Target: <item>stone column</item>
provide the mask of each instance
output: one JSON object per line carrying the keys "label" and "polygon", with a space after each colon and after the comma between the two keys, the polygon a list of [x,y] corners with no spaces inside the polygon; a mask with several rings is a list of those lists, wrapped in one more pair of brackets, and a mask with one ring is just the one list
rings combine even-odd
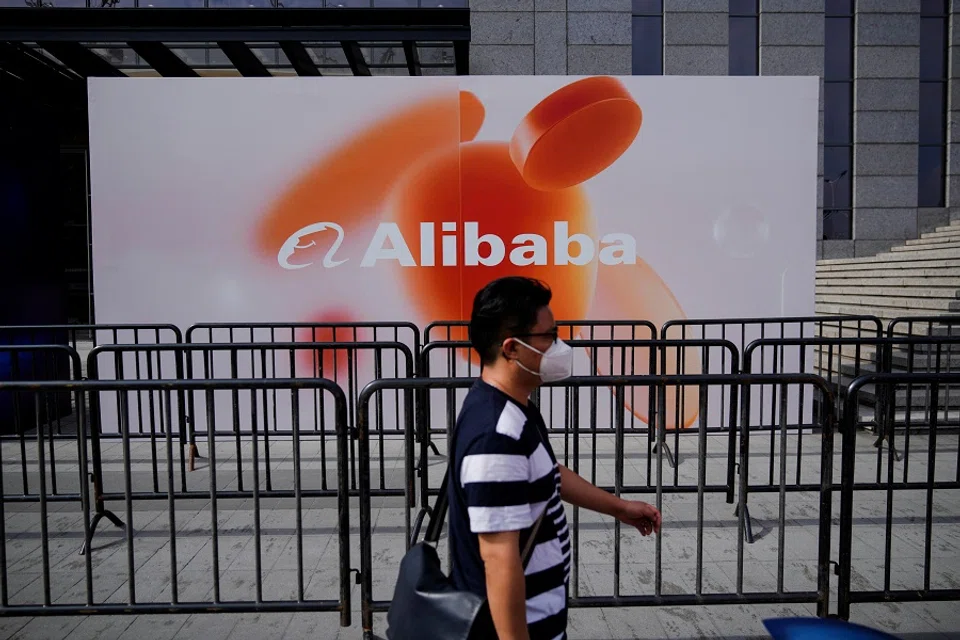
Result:
{"label": "stone column", "polygon": [[[824,68],[824,0],[760,0],[760,20],[759,57],[760,75],[807,76],[823,77]],[[816,180],[817,204],[817,257],[842,257],[832,252],[849,250],[852,255],[852,244],[848,242],[845,246],[836,246],[834,242],[825,244],[818,239],[822,236],[823,195],[823,85],[821,80],[819,108],[818,159],[818,174]]]}
{"label": "stone column", "polygon": [[920,0],[889,2],[882,0],[862,0],[856,4],[854,69],[856,81],[854,91],[854,231],[855,257],[874,255],[917,235],[918,159],[919,126]]}
{"label": "stone column", "polygon": [[572,75],[610,74],[615,75],[630,75],[632,71],[632,12],[630,0],[566,0],[568,25],[567,32],[568,53],[567,72]]}
{"label": "stone column", "polygon": [[535,73],[535,23],[534,0],[472,0],[470,4],[471,17],[470,75],[527,75]]}
{"label": "stone column", "polygon": [[729,68],[729,0],[664,0],[664,75],[727,75]]}

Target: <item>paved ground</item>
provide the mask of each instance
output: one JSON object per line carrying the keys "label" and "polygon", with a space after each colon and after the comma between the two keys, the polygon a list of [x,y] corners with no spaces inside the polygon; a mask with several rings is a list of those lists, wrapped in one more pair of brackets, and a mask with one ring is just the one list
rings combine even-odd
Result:
{"label": "paved ground", "polygon": [[[663,506],[665,528],[659,541],[623,529],[618,535],[610,522],[580,511],[574,591],[580,596],[613,595],[618,562],[620,595],[655,594],[658,585],[657,560],[659,551],[661,594],[688,594],[703,593],[736,592],[738,571],[737,519],[722,493],[705,493],[700,520],[697,493],[673,493],[670,486],[696,484],[699,468],[696,437],[683,436],[677,474],[665,464]],[[180,638],[359,638],[359,587],[352,587],[353,627],[339,628],[336,613],[83,616],[0,619],[0,638],[134,638],[138,640]],[[4,504],[6,591],[11,605],[44,603],[45,584],[52,603],[83,603],[87,597],[85,558],[77,553],[83,538],[83,515],[76,503],[48,503],[49,579],[44,578],[39,504]],[[166,501],[133,500],[129,511],[122,498],[107,505],[132,526],[132,550],[122,531],[101,523],[90,558],[93,603],[172,602],[170,516]],[[743,593],[816,590],[819,500],[816,493],[750,493],[749,505],[757,540],[742,547]],[[814,604],[695,607],[656,607],[574,610],[571,615],[571,638],[638,638],[765,637],[763,618],[814,614]],[[214,588],[212,518],[208,451],[202,446],[197,470],[185,474],[196,497],[177,501],[175,514],[177,595],[180,601],[211,601]],[[257,598],[254,501],[220,499],[216,511],[221,601]],[[260,500],[262,598],[295,600],[298,595],[297,510],[293,499]],[[307,498],[301,508],[303,598],[326,599],[338,597],[337,517],[334,498]],[[894,496],[890,578],[892,588],[921,589],[924,581],[926,491],[915,491]],[[909,638],[960,637],[960,609],[953,603],[854,605],[852,618]],[[879,491],[857,493],[853,547],[855,589],[883,589],[887,494]],[[960,494],[955,490],[937,490],[932,497],[930,588],[960,588]],[[403,498],[374,498],[372,540],[374,598],[389,599],[404,546],[405,512]],[[773,439],[775,480],[783,470],[788,482],[818,482],[820,437],[808,433],[799,448],[795,435],[787,439],[785,463],[781,469],[780,438]],[[323,461],[316,442],[303,442],[301,474],[303,488],[322,488],[324,471],[332,489],[337,467],[331,444]],[[75,443],[66,439],[55,445],[57,492],[76,492],[79,480]],[[132,490],[154,492],[153,451],[145,442],[134,442],[130,450]],[[893,463],[896,476],[927,480],[931,459],[925,436],[913,436],[907,460]],[[627,437],[623,484],[647,485],[646,438]],[[274,489],[293,487],[292,443],[274,440],[271,445],[270,480]],[[220,490],[238,487],[236,444],[225,440],[217,445],[215,480]],[[933,478],[956,481],[958,437],[941,435],[937,441]],[[123,447],[115,440],[103,447],[106,491],[124,492]],[[23,492],[20,445],[8,442],[2,448],[4,494]],[[751,448],[750,484],[762,485],[770,480],[770,435],[762,435]],[[383,451],[385,487],[403,487],[402,441],[387,439]],[[721,485],[725,477],[724,437],[709,436],[705,472],[707,485]],[[614,484],[614,439],[602,435],[596,444],[596,482]],[[877,454],[872,437],[863,433],[857,441],[858,481],[876,477]],[[181,489],[180,452],[175,448],[172,467],[168,467],[165,444],[157,449],[159,491],[166,491],[169,469],[176,487]],[[39,481],[36,441],[26,443],[28,490],[34,493]],[[350,510],[352,567],[359,567],[358,512],[355,499]],[[580,438],[580,473],[592,477],[592,438]],[[241,445],[245,487],[252,483],[251,443]],[[837,560],[839,495],[833,503],[832,559]],[[432,457],[430,485],[438,486],[446,459]],[[373,442],[373,481],[380,487],[380,446]],[[384,616],[377,616],[375,630],[383,637]],[[559,437],[554,446],[563,458],[565,442]],[[46,474],[47,493],[52,493],[52,475]],[[266,465],[260,464],[260,482],[265,483]],[[830,583],[833,601],[837,590],[835,575]],[[839,478],[839,441],[834,472]],[[637,496],[655,502],[654,492]]]}

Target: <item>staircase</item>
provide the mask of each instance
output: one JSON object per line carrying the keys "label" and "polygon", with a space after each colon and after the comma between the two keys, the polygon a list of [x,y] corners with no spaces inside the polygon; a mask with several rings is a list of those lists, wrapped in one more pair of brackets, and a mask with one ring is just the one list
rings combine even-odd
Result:
{"label": "staircase", "polygon": [[816,313],[827,315],[850,314],[864,314],[877,315],[885,324],[892,318],[901,316],[938,315],[960,312],[960,221],[956,221],[888,251],[869,258],[818,260],[816,280]]}
{"label": "staircase", "polygon": [[[885,329],[891,319],[906,316],[941,316],[957,313],[958,324],[953,326],[918,323],[911,328],[901,324],[902,334],[960,336],[960,219],[875,256],[867,258],[820,260],[817,265],[816,284],[816,312],[820,315],[873,315],[880,318]],[[858,361],[855,347],[823,347],[823,362],[827,361],[827,350],[833,350],[831,371],[820,371],[820,375],[838,378],[845,387],[856,375],[875,371],[877,356],[875,347],[860,348]],[[893,351],[893,371],[930,371],[937,367],[935,348],[917,346],[912,356],[905,347]],[[927,405],[927,391],[918,388],[909,395],[902,389],[895,394],[897,410],[905,410],[908,402],[916,410]],[[940,369],[960,372],[960,345],[942,348],[939,363]],[[954,408],[960,403],[960,391],[940,389],[940,401]],[[876,401],[874,389],[867,387],[861,395],[862,404],[872,406]],[[823,337],[838,337],[836,329],[824,327]]]}

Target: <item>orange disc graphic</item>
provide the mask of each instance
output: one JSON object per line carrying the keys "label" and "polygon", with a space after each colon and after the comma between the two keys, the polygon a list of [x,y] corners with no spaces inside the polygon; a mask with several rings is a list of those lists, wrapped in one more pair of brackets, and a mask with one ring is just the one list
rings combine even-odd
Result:
{"label": "orange disc graphic", "polygon": [[[455,149],[462,135],[475,135],[483,120],[484,110],[475,95],[463,96],[459,92],[448,91],[400,108],[390,115],[353,133],[343,142],[326,153],[291,184],[268,211],[259,224],[256,239],[258,248],[265,256],[274,257],[287,238],[307,225],[322,221],[334,222],[341,225],[347,235],[378,214],[384,199],[404,172],[416,161],[440,149]],[[463,104],[466,115],[462,124],[460,113]]]}
{"label": "orange disc graphic", "polygon": [[468,91],[460,90],[460,141],[465,142],[472,141],[479,132],[485,118],[485,109],[483,105],[476,95]]}
{"label": "orange disc graphic", "polygon": [[607,168],[626,151],[638,134],[642,120],[642,110],[617,78],[598,76],[576,81],[554,92],[534,107],[518,126],[510,143],[510,155],[525,180],[532,188],[542,190],[563,189],[586,181]]}
{"label": "orange disc graphic", "polygon": [[[649,320],[659,329],[668,320],[686,318],[685,313],[666,283],[650,265],[638,258],[636,265],[599,265],[596,293],[589,318],[593,320]],[[651,373],[697,375],[702,372],[699,348],[665,348],[666,361],[662,362],[659,353],[655,354],[655,368],[651,371],[651,349],[642,347],[586,349],[595,358],[594,365],[599,375],[646,375]],[[680,387],[679,403],[676,386],[666,388],[665,422],[667,430],[692,426],[699,410],[699,389],[695,386]],[[649,387],[633,387],[626,389],[625,405],[639,420],[649,422]],[[600,340],[629,340],[633,336],[647,336],[645,331],[632,332],[630,326],[599,326],[591,329],[590,337]]]}
{"label": "orange disc graphic", "polygon": [[[351,365],[362,360],[370,354],[367,350],[326,348],[324,349],[299,349],[297,357],[298,369],[303,376],[314,376],[335,380],[342,386],[346,386]],[[355,323],[359,320],[348,311],[341,309],[319,313],[305,321],[321,326],[297,327],[295,342],[366,342],[372,340],[372,329],[368,327],[359,328],[323,326],[324,325],[343,323]]]}
{"label": "orange disc graphic", "polygon": [[[510,158],[508,142],[474,142],[462,144],[458,153],[443,151],[421,165],[397,186],[388,208],[419,267],[400,267],[400,275],[409,296],[425,321],[469,319],[474,296],[488,282],[507,275],[521,275],[541,279],[553,289],[552,309],[557,318],[583,318],[594,292],[599,247],[594,247],[595,225],[584,192],[580,187],[550,191],[537,191],[524,182]],[[571,263],[582,255],[581,251],[593,252],[592,258],[583,265]],[[472,257],[475,264],[464,263]],[[578,242],[585,238],[591,245]],[[432,229],[421,224],[432,223]]]}

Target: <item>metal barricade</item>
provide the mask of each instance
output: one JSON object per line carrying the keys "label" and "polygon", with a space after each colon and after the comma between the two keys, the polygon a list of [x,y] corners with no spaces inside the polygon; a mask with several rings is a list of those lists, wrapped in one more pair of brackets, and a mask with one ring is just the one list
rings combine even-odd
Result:
{"label": "metal barricade", "polygon": [[0,344],[60,344],[68,346],[77,351],[81,356],[81,364],[86,365],[85,355],[92,349],[103,344],[144,344],[183,343],[183,335],[179,327],[171,324],[100,324],[78,325],[67,325],[18,325],[0,326]]}
{"label": "metal barricade", "polygon": [[[40,510],[10,515],[7,509],[18,498],[0,485],[0,616],[23,616],[308,611],[339,612],[341,626],[351,625],[350,513],[346,474],[339,474],[336,488],[322,490],[309,471],[310,455],[302,449],[300,426],[305,403],[300,402],[300,391],[328,393],[336,426],[338,463],[347,460],[346,398],[339,385],[324,379],[1,382],[0,392],[34,395],[39,405],[46,394],[70,393],[78,405],[78,449],[74,452],[81,504],[53,511],[44,471],[44,429],[37,431],[37,450],[40,485],[36,498]],[[255,436],[262,428],[256,403],[265,391],[290,396],[290,476],[284,487],[264,488],[260,479],[263,464],[256,436],[249,441],[252,460],[249,488],[239,490],[229,469],[218,466],[218,428],[207,429],[206,437],[210,452],[207,487],[184,491],[176,488],[174,438],[179,414],[171,407],[180,393],[196,397],[196,405],[210,423],[232,422],[239,407],[228,402],[229,412],[220,412],[219,394],[249,396],[251,428]],[[106,469],[108,484],[121,489],[104,497],[122,504],[128,525],[121,534],[112,536],[86,553],[81,565],[69,558],[74,539],[80,531],[87,542],[92,541],[91,500],[83,479],[91,470],[86,443],[99,441],[83,410],[89,398],[102,394],[118,395],[125,410],[136,392],[156,393],[164,410],[163,451],[164,486],[158,496],[142,468],[143,441],[130,437],[129,410],[118,413],[121,458]],[[337,516],[331,521],[322,516],[323,500],[335,502]],[[36,572],[35,582],[24,584],[24,577]],[[143,499],[153,500],[150,510],[141,508]],[[339,544],[325,544],[335,535]]]}
{"label": "metal barricade", "polygon": [[[88,368],[98,374],[106,364],[112,364],[112,373],[122,380],[131,369],[130,360],[145,362],[138,370],[163,372],[162,361],[168,359],[167,370],[183,371],[186,379],[241,379],[314,378],[316,374],[310,362],[324,359],[329,352],[343,352],[350,361],[357,361],[355,354],[373,352],[372,371],[356,370],[354,380],[364,380],[364,374],[369,373],[370,380],[383,378],[390,370],[399,371],[399,377],[413,377],[415,368],[413,355],[408,346],[397,342],[279,342],[257,343],[235,342],[218,344],[198,343],[175,345],[122,346],[112,345],[97,348],[90,353]],[[378,401],[376,422],[381,454],[380,489],[383,495],[402,495],[402,486],[388,487],[388,471],[383,463],[386,437],[404,435],[404,414],[413,415],[412,405],[402,412],[401,400],[398,396]],[[327,463],[327,440],[332,437],[332,414],[322,393],[316,391],[310,399],[311,407],[300,426],[300,432],[317,439],[321,458],[320,478],[324,489],[332,482]],[[290,429],[282,426],[286,408],[277,402],[277,394],[263,392],[260,405],[264,454],[266,462],[265,480],[268,490],[273,482],[271,438],[290,436]],[[156,468],[156,438],[163,435],[156,427],[163,424],[162,405],[157,405],[149,393],[145,403],[138,393],[136,400],[136,413],[132,418],[137,434],[150,438],[154,465],[154,486],[159,487],[159,474]],[[197,437],[205,435],[204,415],[194,409],[192,397],[187,396],[184,400],[186,428],[179,434],[181,445],[190,445],[189,459],[180,463],[181,483],[185,490],[187,483],[186,467],[193,471],[198,454]],[[229,429],[219,431],[215,434],[233,439],[239,488],[244,486],[243,471],[245,444],[250,428],[246,408],[234,393],[231,403],[241,408]],[[104,398],[100,412],[113,416],[119,408],[116,399]],[[355,441],[351,440],[350,471],[352,489],[356,492]],[[352,419],[355,400],[348,400],[348,431],[355,432]],[[143,408],[146,403],[148,408],[145,422]],[[226,404],[217,410],[227,410]]]}
{"label": "metal barricade", "polygon": [[[845,401],[848,383],[862,375],[892,372],[897,361],[893,355],[897,349],[906,351],[905,365],[910,372],[915,363],[914,352],[935,353],[960,345],[959,336],[955,338],[826,338],[818,337],[757,340],[749,344],[744,352],[743,369],[745,373],[807,373],[812,367],[814,349],[821,359],[826,353],[828,376],[826,380],[837,400],[835,411],[838,421],[847,421]],[[896,396],[887,394],[884,388],[875,391],[872,384],[860,389],[854,415],[849,418],[855,429],[869,427],[877,433],[876,448],[888,439],[895,456],[899,459],[894,440],[897,413],[902,405]],[[813,432],[811,425],[818,422],[816,415],[823,410],[824,398],[814,397],[809,400],[800,397],[795,414],[787,417],[787,422],[796,433],[797,441],[794,491],[810,491],[817,481],[804,481],[799,457],[804,453],[804,434]],[[770,464],[766,479],[755,477],[748,487],[749,492],[768,492],[775,482],[774,454],[776,449],[776,429],[769,433]],[[769,413],[769,425],[778,424],[778,404],[774,394],[768,393],[753,402],[763,420]],[[748,511],[747,518],[748,542],[754,541]],[[878,454],[876,475],[879,481],[882,465]],[[740,472],[750,475],[750,468],[743,468]]]}
{"label": "metal barricade", "polygon": [[[956,568],[955,523],[956,490],[960,488],[960,449],[955,435],[941,434],[939,403],[943,386],[960,384],[960,373],[885,373],[860,376],[849,384],[845,400],[846,408],[842,431],[841,499],[839,557],[838,616],[849,620],[852,605],[860,603],[960,600],[960,592],[951,573]],[[905,444],[901,466],[896,468],[897,459],[891,445],[877,453],[886,467],[884,477],[874,477],[870,469],[863,473],[864,457],[858,449],[858,434],[853,421],[860,391],[869,385],[891,388],[906,387],[930,397],[933,410],[918,419],[907,413],[905,443],[912,442],[914,450]],[[882,549],[884,558],[879,566],[862,549]],[[910,436],[915,421],[921,431]]]}
{"label": "metal barricade", "polygon": [[[815,542],[809,556],[798,556],[790,539],[811,535],[805,531],[786,530],[786,522],[800,513],[809,513],[808,501],[791,502],[795,494],[787,491],[785,458],[781,458],[781,487],[776,508],[781,519],[777,535],[764,538],[765,550],[744,547],[743,521],[730,514],[730,521],[721,523],[716,497],[724,497],[728,467],[725,454],[721,465],[713,465],[709,436],[711,398],[720,387],[726,387],[727,396],[737,396],[739,388],[754,385],[778,385],[784,398],[797,396],[790,387],[803,386],[833,397],[825,382],[813,375],[771,375],[714,374],[704,375],[578,377],[547,385],[545,390],[565,388],[575,395],[605,386],[616,390],[615,396],[624,398],[627,388],[644,386],[663,403],[668,387],[696,387],[700,405],[695,428],[698,464],[692,470],[693,486],[672,486],[664,472],[665,452],[661,449],[656,453],[652,477],[645,480],[642,468],[630,460],[626,408],[618,402],[612,431],[593,449],[580,436],[597,430],[596,413],[584,411],[588,402],[573,402],[575,417],[567,425],[576,451],[565,461],[558,450],[557,458],[577,472],[582,457],[610,451],[613,464],[595,479],[596,484],[618,495],[648,495],[664,515],[662,534],[649,542],[621,531],[617,521],[611,531],[592,514],[573,507],[571,526],[573,560],[569,602],[571,607],[652,606],[772,603],[816,603],[819,616],[826,616],[829,602],[830,534],[832,508],[833,414],[828,407],[823,416],[821,450],[815,459],[822,472],[820,486],[806,498],[817,500],[818,508]],[[377,395],[385,391],[438,391],[448,404],[439,414],[456,419],[448,405],[456,402],[455,391],[468,389],[475,381],[463,378],[425,378],[409,380],[380,380],[368,384],[360,394],[358,409],[360,473],[361,615],[364,638],[373,638],[373,614],[389,608],[393,581],[373,578],[398,571],[402,553],[415,541],[429,509],[445,510],[445,491],[436,505],[422,505],[412,534],[402,544],[389,527],[380,525],[390,507],[382,502],[376,515],[371,500],[369,411]],[[647,585],[621,572],[629,561],[622,556],[641,550],[645,544],[657,557]],[[758,584],[752,569],[773,552],[777,570],[764,585],[751,589],[746,583]],[[749,453],[750,429],[739,429],[740,464]],[[665,438],[667,415],[658,411],[655,421],[659,439]],[[407,435],[404,465],[415,465],[408,449],[414,445],[412,434]],[[730,573],[716,567],[712,560],[721,558],[733,564]],[[817,577],[813,582],[802,582],[807,571]],[[552,439],[558,445],[565,434],[553,432]],[[788,437],[787,424],[779,425],[784,439]],[[612,575],[612,593],[604,593]],[[696,558],[692,568],[683,560]],[[750,416],[748,406],[741,413]],[[720,581],[726,586],[713,588]]]}
{"label": "metal barricade", "polygon": [[[904,348],[893,348],[890,356],[892,365],[888,372],[917,372],[921,371],[950,373],[960,371],[960,350],[948,348],[944,350],[925,349],[919,347],[911,353],[906,353]],[[892,339],[902,337],[926,337],[937,338],[960,337],[960,314],[949,315],[911,316],[895,318],[890,321],[887,327],[887,336]],[[941,431],[948,428],[957,429],[960,425],[960,420],[947,417],[959,415],[960,409],[960,388],[949,385],[941,385],[941,392],[944,396],[940,406],[945,413],[939,425]],[[905,390],[910,396],[909,400],[916,400],[909,387]],[[912,411],[923,407],[911,406]],[[862,392],[861,397],[868,395]],[[908,398],[901,398],[906,402]]]}
{"label": "metal barricade", "polygon": [[[883,328],[880,318],[870,315],[817,315],[774,318],[727,318],[671,320],[661,327],[661,336],[665,339],[711,338],[728,339],[734,342],[742,354],[750,342],[760,339],[814,338],[882,338]],[[826,378],[830,375],[822,356],[818,355],[817,364],[813,372]],[[778,368],[775,362],[773,368]]]}
{"label": "metal barricade", "polygon": [[[574,376],[713,373],[726,374],[739,372],[739,354],[732,342],[721,340],[571,340],[567,342],[583,356],[574,362]],[[667,439],[662,442],[669,466],[673,469],[673,486],[681,487],[679,463],[682,436],[697,431],[689,428],[699,408],[697,389],[668,389],[661,405],[649,394],[646,386],[628,388],[620,403],[610,403],[605,420],[613,425],[618,404],[625,405],[628,413],[626,433],[631,436],[647,435],[648,478],[651,456],[662,446],[654,429],[649,428],[660,410],[667,416],[666,435],[673,437],[672,449]],[[460,377],[475,378],[480,370],[461,355],[470,347],[467,342],[435,341],[424,345],[419,362],[420,377]],[[421,497],[425,499],[434,489],[429,489],[427,457],[430,449],[438,456],[439,452],[433,442],[433,436],[446,433],[464,393],[454,391],[456,402],[448,404],[445,420],[435,425],[430,407],[445,398],[436,391],[419,390],[422,409],[418,424],[421,448],[417,471],[421,479]],[[562,389],[545,388],[534,393],[534,401],[541,405],[549,430],[566,434],[563,456],[568,456],[571,449],[568,426],[575,408],[573,403],[581,401]],[[709,433],[728,436],[727,451],[730,469],[728,486],[729,500],[733,501],[736,436],[731,417],[737,413],[737,396],[722,388],[711,409],[715,420],[705,427]],[[591,429],[582,432],[592,438],[591,446],[595,446],[598,435],[614,433],[614,428],[597,425],[598,387],[590,390]],[[595,458],[591,464],[591,479],[597,476],[597,462]]]}
{"label": "metal barricade", "polygon": [[[579,339],[620,340],[640,340],[657,338],[657,327],[651,322],[644,320],[556,320],[560,338],[566,341]],[[456,320],[454,321],[435,321],[426,326],[423,333],[424,346],[434,341],[468,341],[468,320]],[[436,338],[432,337],[436,334],[441,334]]]}
{"label": "metal barricade", "polygon": [[[298,322],[294,323],[198,323],[186,330],[186,342],[191,343],[303,343],[334,343],[359,344],[375,342],[405,344],[412,354],[418,354],[421,347],[421,334],[418,326],[409,322]],[[322,352],[302,352],[301,366],[311,369],[318,376],[333,380],[343,387],[348,399],[348,423],[355,424],[355,399],[365,383],[360,374],[362,352],[330,347]],[[392,377],[396,378],[405,375],[400,362],[393,362]],[[376,377],[390,376],[390,366],[381,364]]]}
{"label": "metal barricade", "polygon": [[[70,468],[71,462],[66,462],[67,470],[57,468],[59,441],[78,438],[77,421],[81,409],[69,393],[48,394],[39,405],[31,394],[3,391],[0,395],[0,416],[9,416],[9,420],[1,418],[0,455],[9,467],[15,458],[19,471],[20,494],[14,494],[8,482],[5,494],[9,494],[11,500],[19,502],[38,502],[38,483],[49,480],[50,498],[57,501],[80,500],[79,487],[75,485],[76,475]],[[0,382],[51,381],[69,381],[81,379],[81,359],[75,349],[65,345],[0,345]],[[32,439],[31,432],[47,447],[41,467],[35,470],[28,454],[28,442]],[[64,491],[65,486],[71,489]]]}

